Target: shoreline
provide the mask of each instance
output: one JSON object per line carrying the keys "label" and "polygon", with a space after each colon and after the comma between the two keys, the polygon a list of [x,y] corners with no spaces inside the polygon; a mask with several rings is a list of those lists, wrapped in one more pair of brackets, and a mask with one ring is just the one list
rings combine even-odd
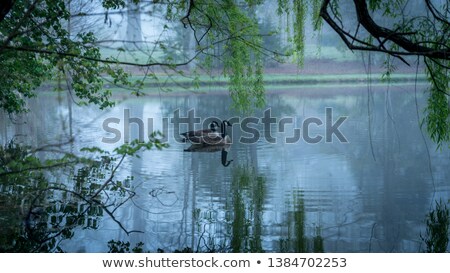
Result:
{"label": "shoreline", "polygon": [[[429,84],[425,74],[414,74],[406,73],[392,74],[389,80],[383,79],[381,73],[374,73],[369,75],[365,74],[325,74],[265,74],[264,79],[266,90],[274,90],[300,88],[324,88],[336,86],[356,87],[364,85],[379,86],[388,85],[392,86],[418,84],[422,85]],[[148,95],[154,94],[159,95],[163,94],[184,93],[203,94],[213,92],[228,91],[228,79],[225,77],[210,77],[206,75],[201,75],[196,81],[186,76],[175,76],[159,75],[157,80],[148,76],[144,82],[142,90]],[[40,93],[53,92],[53,88],[57,85],[57,81],[48,81],[38,88]],[[118,93],[131,92],[131,90],[123,87],[106,84],[104,86],[109,89],[114,93]],[[144,76],[132,75],[129,80],[138,80]]]}

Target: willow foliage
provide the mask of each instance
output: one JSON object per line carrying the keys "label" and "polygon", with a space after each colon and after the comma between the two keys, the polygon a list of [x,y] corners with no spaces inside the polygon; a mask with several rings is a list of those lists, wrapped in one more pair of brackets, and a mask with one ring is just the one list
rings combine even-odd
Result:
{"label": "willow foliage", "polygon": [[97,39],[92,32],[80,33],[72,36],[68,29],[67,25],[71,18],[66,1],[54,1],[50,0],[34,1],[17,0],[4,20],[0,22],[0,36],[2,40],[0,44],[0,72],[2,76],[0,80],[0,107],[9,113],[18,113],[26,111],[26,99],[36,95],[35,89],[39,87],[45,80],[54,80],[63,75],[67,80],[70,92],[78,99],[78,104],[96,104],[102,109],[115,104],[110,100],[111,91],[104,87],[102,75],[108,75],[112,77],[113,81],[127,85],[131,84],[128,80],[128,74],[121,68],[112,64],[91,60],[101,60],[101,55],[98,47],[94,46]]}
{"label": "willow foliage", "polygon": [[448,143],[450,140],[450,119],[449,96],[450,92],[448,70],[441,65],[433,62],[427,63],[427,75],[431,85],[429,89],[429,94],[425,119],[427,131],[428,131],[432,140],[440,146],[444,143]]}
{"label": "willow foliage", "polygon": [[[378,0],[352,1],[348,4],[338,0],[323,0],[322,13],[321,17],[333,28],[350,49],[372,52],[381,52],[386,54],[384,79],[388,79],[396,68],[392,60],[400,61],[409,65],[425,63],[425,69],[430,85],[428,92],[428,99],[423,122],[431,138],[439,147],[450,141],[450,121],[449,98],[450,94],[449,85],[450,79],[449,75],[450,63],[450,5],[449,1],[436,1]],[[351,7],[355,13],[353,17],[342,9]]]}

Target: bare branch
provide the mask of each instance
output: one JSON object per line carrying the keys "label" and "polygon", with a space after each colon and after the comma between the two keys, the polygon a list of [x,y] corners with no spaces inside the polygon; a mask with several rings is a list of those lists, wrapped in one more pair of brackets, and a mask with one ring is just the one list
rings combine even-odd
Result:
{"label": "bare branch", "polygon": [[448,28],[450,25],[450,21],[447,20],[444,15],[441,14],[431,2],[430,0],[425,0],[427,7],[431,12],[436,19],[447,26]]}
{"label": "bare branch", "polygon": [[[360,0],[354,0],[354,4],[357,15],[358,23],[362,26],[377,40],[379,44],[371,44],[361,40],[356,37],[357,33],[353,35],[345,31],[343,26],[339,26],[335,20],[339,19],[333,19],[327,11],[331,0],[324,0],[321,8],[320,15],[341,38],[350,50],[355,50],[381,52],[389,54],[398,58],[406,63],[406,61],[400,56],[416,55],[436,59],[450,60],[450,49],[446,45],[438,43],[442,47],[437,49],[428,47],[421,42],[416,42],[404,37],[408,35],[416,34],[413,32],[400,32],[379,26],[374,21],[369,13],[366,1]],[[389,41],[399,46],[401,50],[391,50],[386,48],[385,45]],[[355,40],[358,44],[354,44]],[[349,37],[352,41],[350,42]]]}
{"label": "bare branch", "polygon": [[58,55],[64,57],[70,57],[88,60],[91,61],[110,64],[126,65],[139,67],[162,66],[181,66],[186,65],[193,61],[200,53],[199,50],[193,57],[188,60],[184,62],[178,63],[172,63],[156,62],[140,64],[139,63],[119,61],[108,59],[103,59],[90,57],[72,53],[66,52],[62,52],[54,51],[43,49],[29,48],[18,46],[6,46],[3,48],[7,49],[19,51],[30,52],[41,54]]}
{"label": "bare branch", "polygon": [[[189,0],[189,3],[187,13],[185,16],[180,19],[180,20],[183,24],[184,28],[187,28],[189,24],[190,25],[191,25],[190,18],[189,18],[191,14],[192,10],[194,7],[194,0]],[[185,22],[187,21],[188,23]]]}
{"label": "bare branch", "polygon": [[393,42],[401,47],[408,52],[414,53],[418,55],[426,56],[432,58],[446,59],[450,60],[450,50],[435,50],[435,49],[419,45],[419,44],[405,38],[402,34],[380,26],[375,23],[369,13],[366,1],[354,0],[354,2],[357,14],[358,20],[365,29],[376,38],[385,38]]}

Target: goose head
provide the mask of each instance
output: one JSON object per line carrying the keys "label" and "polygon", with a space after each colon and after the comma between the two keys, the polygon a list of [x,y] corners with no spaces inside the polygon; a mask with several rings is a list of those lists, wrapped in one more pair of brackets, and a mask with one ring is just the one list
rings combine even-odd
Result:
{"label": "goose head", "polygon": [[218,127],[219,128],[220,127],[218,122],[217,121],[213,121],[211,122],[209,128],[210,126],[211,131],[216,131]]}

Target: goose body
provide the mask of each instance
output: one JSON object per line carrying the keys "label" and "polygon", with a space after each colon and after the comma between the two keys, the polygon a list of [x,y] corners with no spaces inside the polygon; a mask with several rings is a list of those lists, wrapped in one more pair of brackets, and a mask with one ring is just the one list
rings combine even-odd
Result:
{"label": "goose body", "polygon": [[188,141],[195,144],[201,144],[205,141],[202,140],[206,137],[213,138],[216,136],[219,136],[220,134],[221,133],[217,132],[217,127],[218,129],[219,125],[216,121],[213,121],[210,125],[210,129],[206,129],[194,131],[190,131],[180,134],[180,135],[184,137],[184,142]]}
{"label": "goose body", "polygon": [[226,120],[224,120],[221,125],[221,130],[220,134],[217,132],[202,134],[201,136],[197,137],[193,137],[189,138],[190,142],[194,144],[199,144],[205,146],[217,146],[230,145],[231,143],[231,138],[227,135],[226,128],[227,126],[231,126],[231,124]]}

